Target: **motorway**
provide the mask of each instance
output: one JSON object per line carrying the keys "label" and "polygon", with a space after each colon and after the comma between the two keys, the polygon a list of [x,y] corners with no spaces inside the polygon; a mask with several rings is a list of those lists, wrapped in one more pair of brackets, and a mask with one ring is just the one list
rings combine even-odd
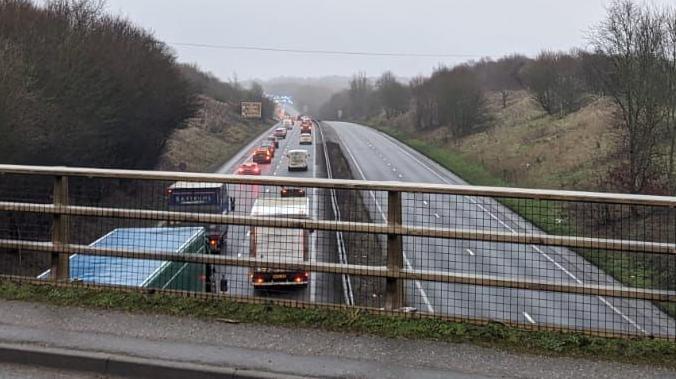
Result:
{"label": "motorway", "polygon": [[[249,278],[249,269],[241,267],[215,267],[214,278],[218,284],[222,278],[228,281],[228,295],[248,297],[261,296],[311,302],[319,301],[333,303],[343,303],[342,289],[340,278],[333,274],[311,273],[307,287],[281,289],[277,288],[266,291],[254,291]],[[321,134],[313,132],[313,145],[299,145],[300,126],[296,125],[288,133],[286,138],[279,141],[279,146],[271,163],[259,165],[262,176],[306,178],[326,177],[326,170],[324,164]],[[249,214],[256,199],[263,196],[268,197],[279,196],[280,187],[249,185],[238,185],[230,189],[230,195],[236,198],[236,214]],[[310,261],[336,262],[335,238],[329,233],[317,231],[310,234]],[[230,256],[249,257],[250,227],[240,226],[231,226],[228,233],[228,246],[225,253]],[[234,174],[241,163],[251,160],[252,151],[265,140],[275,128],[282,127],[278,124],[254,140],[218,170],[219,173]],[[306,189],[310,202],[311,217],[315,219],[325,219],[332,216],[325,211],[327,197],[323,190]],[[294,149],[304,149],[310,152],[308,172],[288,172],[286,152]]]}
{"label": "motorway", "polygon": [[[406,305],[428,313],[529,324],[610,331],[629,334],[673,336],[676,328],[673,320],[649,302],[593,296],[479,286],[447,284],[414,281],[405,283]],[[404,242],[404,263],[409,268],[489,275],[512,278],[524,278],[562,282],[621,285],[569,249],[529,245],[405,237]],[[323,122],[322,126],[338,137],[342,149],[349,161],[356,179],[449,184],[466,184],[463,180],[421,154],[380,132],[358,124],[339,122]],[[530,233],[540,231],[532,225],[492,199],[463,196],[403,194],[404,223],[423,226]],[[387,206],[387,194],[370,192],[363,195],[374,222],[385,222]]]}

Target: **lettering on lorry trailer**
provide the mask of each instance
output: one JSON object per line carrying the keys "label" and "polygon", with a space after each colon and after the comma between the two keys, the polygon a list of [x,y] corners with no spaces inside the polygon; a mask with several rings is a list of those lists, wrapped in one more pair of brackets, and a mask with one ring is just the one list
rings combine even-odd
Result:
{"label": "lettering on lorry trailer", "polygon": [[[290,264],[307,262],[309,258],[309,231],[302,229],[258,227],[252,227],[250,235],[250,256],[271,263],[286,263]],[[303,219],[309,219],[309,203],[307,197],[291,197],[287,198],[260,198],[255,202],[250,215],[260,217],[273,217]],[[307,285],[309,281],[309,273],[301,268],[288,268],[282,269],[271,267],[267,267],[263,264],[254,268],[249,272],[253,288],[261,288],[275,286],[286,286],[290,287]]]}

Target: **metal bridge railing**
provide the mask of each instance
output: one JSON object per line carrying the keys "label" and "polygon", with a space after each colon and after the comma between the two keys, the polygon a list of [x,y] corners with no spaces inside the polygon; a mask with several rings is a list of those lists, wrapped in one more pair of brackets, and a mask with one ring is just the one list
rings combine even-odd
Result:
{"label": "metal bridge railing", "polygon": [[[597,334],[676,338],[676,197],[503,188],[298,178],[282,178],[146,171],[0,165],[0,275],[6,278],[59,285],[98,286],[129,290],[153,290],[254,302],[266,301],[305,306],[359,307],[371,311],[480,322],[495,321],[533,329],[569,330]],[[304,197],[282,198],[281,189],[303,188]],[[336,231],[341,233],[341,243],[346,256],[337,257]],[[346,275],[350,284],[350,302],[346,302]]]}

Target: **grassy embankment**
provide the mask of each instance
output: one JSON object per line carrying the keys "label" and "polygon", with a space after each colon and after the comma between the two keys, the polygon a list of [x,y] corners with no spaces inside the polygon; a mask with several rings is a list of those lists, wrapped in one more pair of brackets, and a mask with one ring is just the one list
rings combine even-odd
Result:
{"label": "grassy embankment", "polygon": [[215,170],[232,157],[252,140],[270,126],[267,122],[242,120],[231,104],[220,102],[208,97],[200,97],[201,108],[196,117],[188,121],[185,127],[174,131],[168,140],[158,165],[158,169],[165,170],[177,170],[181,162],[186,163],[187,171],[196,172],[211,172]]}
{"label": "grassy embankment", "polygon": [[[447,138],[440,129],[420,133],[412,131],[409,115],[393,120],[373,120],[370,124],[414,148],[454,172],[468,182],[477,185],[600,191],[606,189],[604,179],[614,163],[613,154],[619,137],[617,131],[612,127],[613,107],[606,99],[600,99],[563,118],[548,116],[523,91],[512,95],[506,108],[502,108],[497,97],[489,97],[489,109],[493,125],[486,130],[460,139]],[[578,251],[584,257],[624,284],[641,288],[674,289],[673,273],[667,272],[673,264],[669,257],[659,257],[636,254],[596,251]],[[603,235],[598,225],[591,227],[576,219],[575,214],[565,204],[546,201],[515,199],[499,199],[503,203],[546,232],[563,235]],[[638,232],[651,228],[664,229],[663,219],[649,216],[632,220],[619,220],[620,237],[638,239],[645,237]],[[676,316],[676,304],[657,304],[672,316]],[[603,226],[607,232],[614,227]]]}

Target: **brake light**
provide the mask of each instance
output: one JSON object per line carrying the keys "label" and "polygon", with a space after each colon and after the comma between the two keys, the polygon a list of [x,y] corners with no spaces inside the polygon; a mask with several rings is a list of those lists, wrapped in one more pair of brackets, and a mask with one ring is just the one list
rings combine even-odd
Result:
{"label": "brake light", "polygon": [[259,274],[254,274],[252,277],[252,281],[257,284],[261,284],[264,283],[265,280],[263,275]]}
{"label": "brake light", "polygon": [[297,274],[294,278],[294,282],[297,283],[307,282],[310,275],[306,272],[303,273]]}
{"label": "brake light", "polygon": [[209,239],[209,243],[212,249],[216,249],[218,245],[218,237],[210,237]]}
{"label": "brake light", "polygon": [[171,195],[173,191],[171,188],[167,188],[166,191],[165,190],[167,196],[171,196]]}

